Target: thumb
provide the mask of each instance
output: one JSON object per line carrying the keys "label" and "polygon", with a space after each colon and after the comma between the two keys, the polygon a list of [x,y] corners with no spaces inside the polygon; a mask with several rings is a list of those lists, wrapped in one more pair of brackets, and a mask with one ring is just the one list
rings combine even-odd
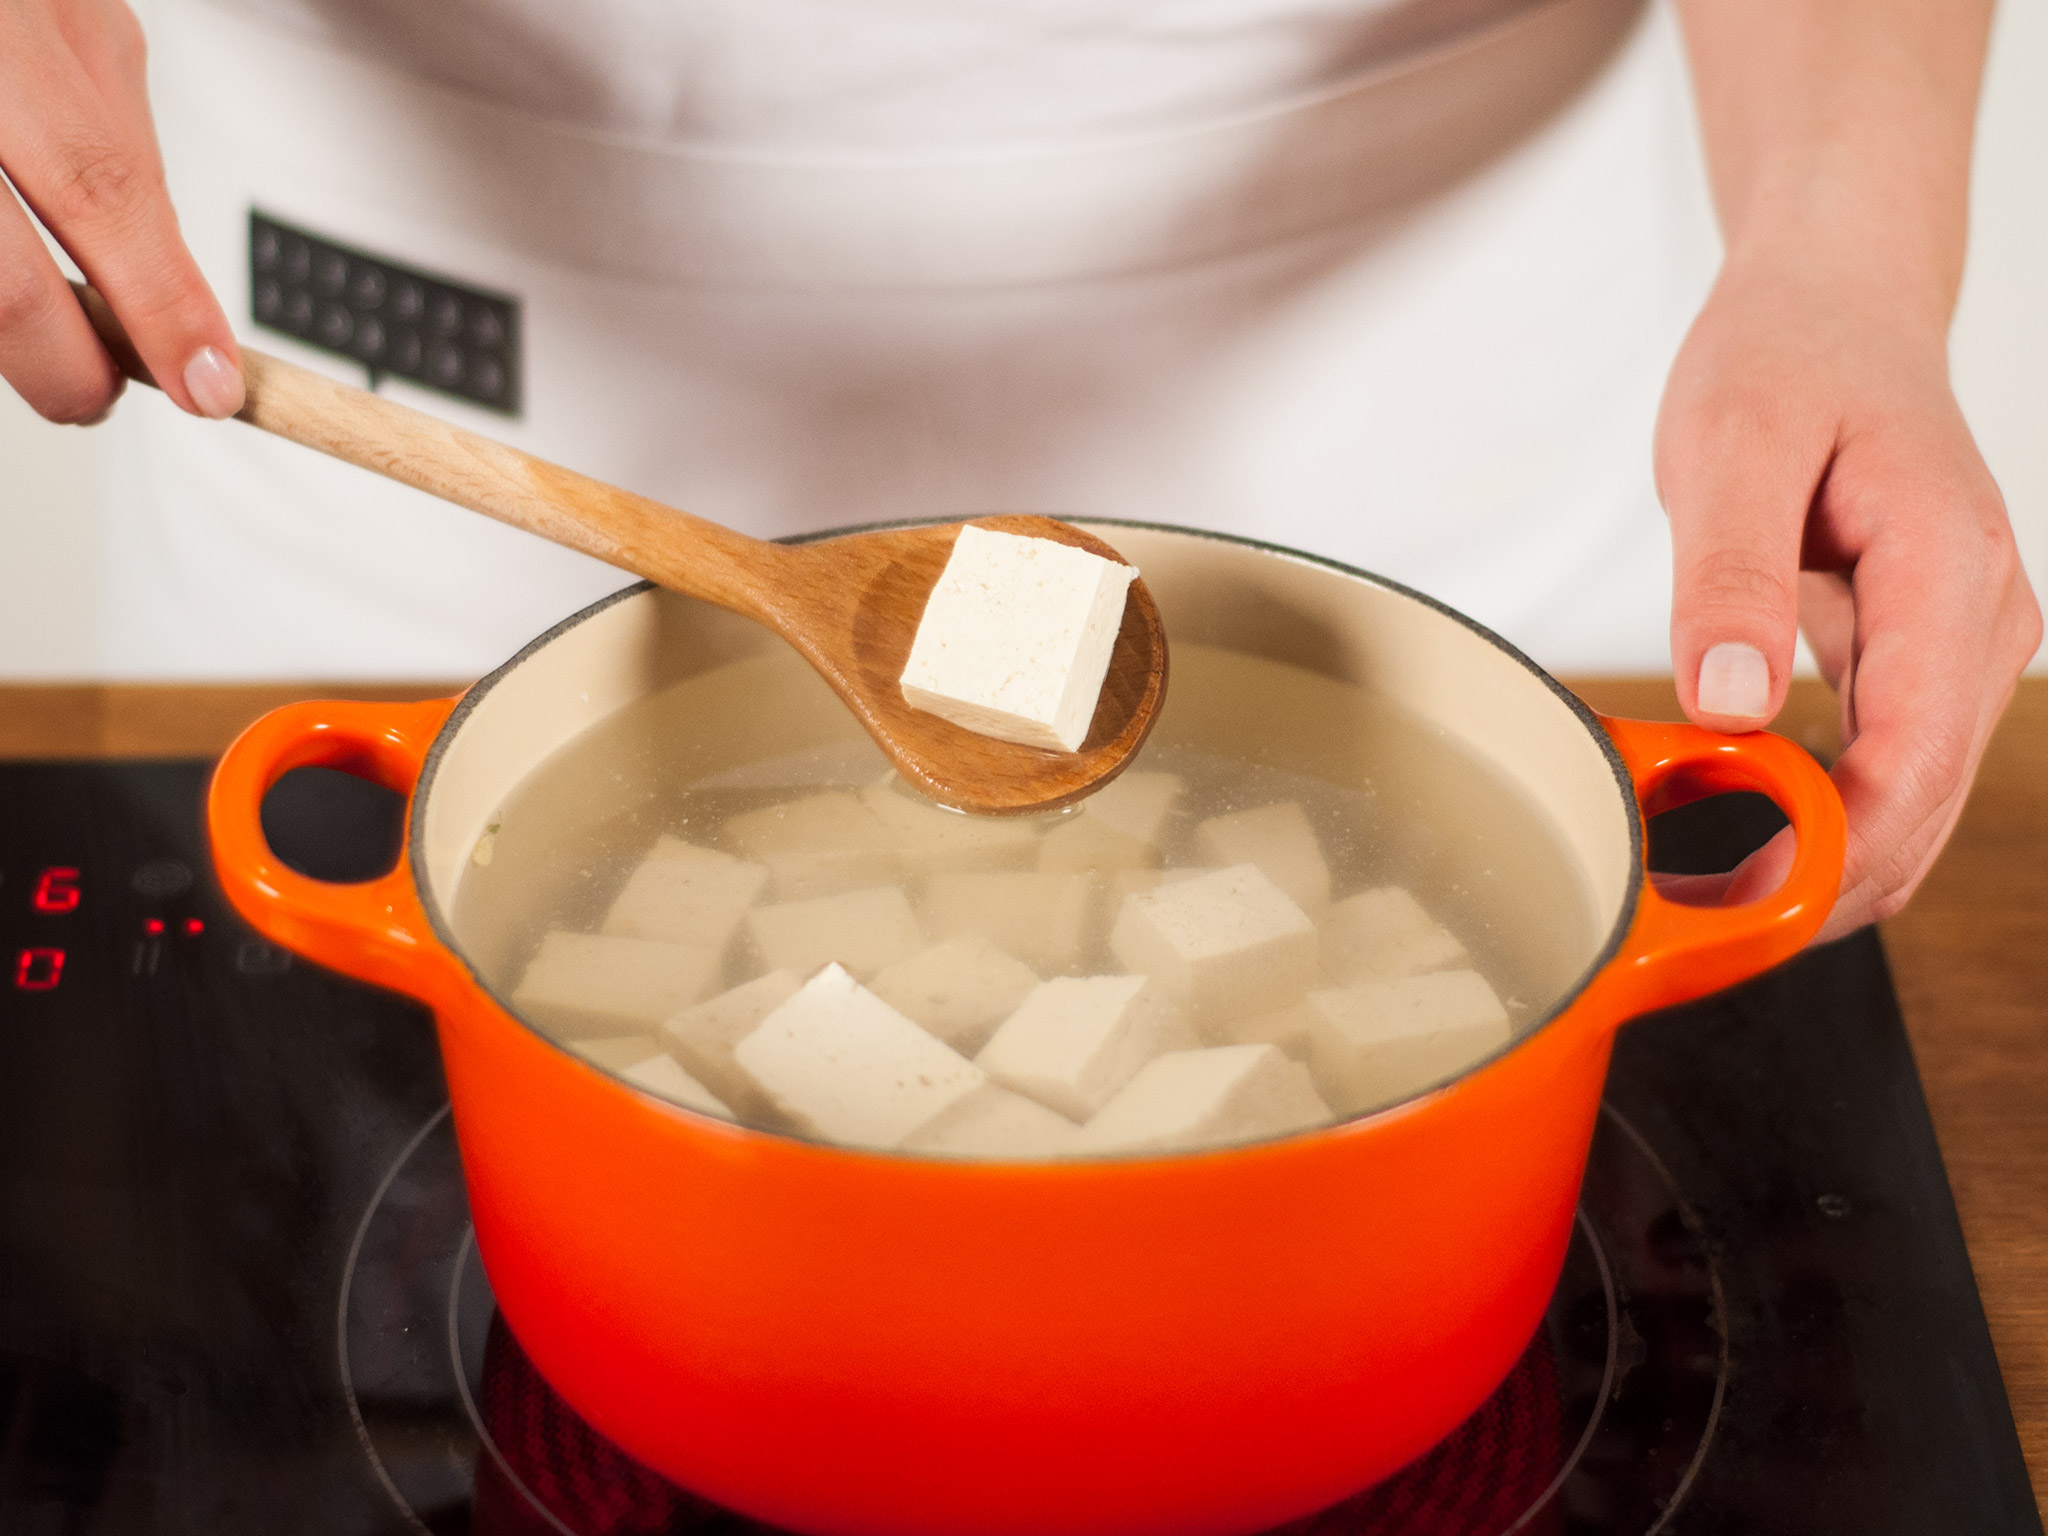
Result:
{"label": "thumb", "polygon": [[1708,441],[1703,433],[1688,440],[1682,430],[1664,440],[1659,477],[1671,526],[1674,566],[1671,648],[1676,686],[1683,707],[1694,722],[1708,729],[1737,733],[1764,728],[1782,707],[1790,677],[1798,628],[1799,563],[1804,525],[1823,466],[1754,436],[1740,448]]}

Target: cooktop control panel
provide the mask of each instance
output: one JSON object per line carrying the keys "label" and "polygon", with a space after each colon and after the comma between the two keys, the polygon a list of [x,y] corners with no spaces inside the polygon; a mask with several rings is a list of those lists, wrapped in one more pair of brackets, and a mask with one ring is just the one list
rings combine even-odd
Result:
{"label": "cooktop control panel", "polygon": [[38,1004],[66,1007],[76,995],[102,997],[109,989],[179,975],[201,965],[254,977],[290,970],[294,957],[251,933],[225,906],[212,882],[194,867],[193,851],[106,846],[91,824],[80,821],[29,828],[16,824],[0,849],[0,947],[13,1018],[39,1013]]}
{"label": "cooktop control panel", "polygon": [[[7,764],[0,785],[62,812],[36,817],[0,816],[0,998],[0,1018],[19,1019],[86,1008],[115,995],[207,977],[229,986],[283,976],[295,968],[294,955],[256,935],[225,902],[194,833],[204,793],[204,765],[180,765],[177,773],[139,773],[121,764]],[[366,880],[391,865],[400,843],[403,802],[387,790],[329,769],[298,769],[285,776],[266,799],[262,818],[274,850],[291,866],[322,879]]]}
{"label": "cooktop control panel", "polygon": [[[81,863],[47,862],[35,857],[13,869],[0,869],[0,901],[8,911],[10,989],[17,994],[49,994],[90,984],[79,979],[90,971],[149,978],[177,964],[223,924],[213,904],[193,900],[194,871],[183,859],[154,859],[130,868],[91,868]],[[226,933],[230,964],[246,975],[274,973],[290,967],[290,953],[240,932]],[[4,899],[11,884],[15,900]]]}
{"label": "cooktop control panel", "polygon": [[518,415],[522,403],[520,301],[350,246],[251,209],[248,236],[252,318],[262,326],[366,367],[372,389],[387,374],[506,415]]}

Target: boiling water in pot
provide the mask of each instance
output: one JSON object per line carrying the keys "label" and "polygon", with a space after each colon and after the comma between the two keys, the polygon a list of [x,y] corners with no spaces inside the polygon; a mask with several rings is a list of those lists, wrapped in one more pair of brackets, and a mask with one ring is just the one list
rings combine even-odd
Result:
{"label": "boiling water in pot", "polygon": [[781,647],[691,677],[622,709],[554,754],[517,787],[476,847],[453,906],[457,940],[492,988],[532,1025],[602,1069],[685,1106],[793,1135],[935,1155],[1024,1158],[1172,1151],[1266,1138],[1383,1106],[1453,1077],[1538,1023],[1583,971],[1598,946],[1590,902],[1560,835],[1505,777],[1425,721],[1364,690],[1277,662],[1178,642],[1166,712],[1125,778],[1076,808],[1018,821],[962,818],[916,798],[807,666]]}

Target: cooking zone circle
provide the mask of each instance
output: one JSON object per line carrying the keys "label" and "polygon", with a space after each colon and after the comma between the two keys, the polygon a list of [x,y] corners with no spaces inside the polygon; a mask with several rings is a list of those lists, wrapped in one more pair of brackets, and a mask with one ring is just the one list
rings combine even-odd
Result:
{"label": "cooking zone circle", "polygon": [[[1543,1323],[1508,1379],[1452,1436],[1389,1480],[1280,1529],[1287,1536],[1503,1536],[1520,1533],[1650,1536],[1667,1528],[1710,1447],[1729,1371],[1720,1279],[1697,1222],[1657,1155],[1621,1114],[1603,1105],[1564,1270]],[[539,1377],[498,1313],[476,1252],[452,1124],[445,1104],[397,1154],[358,1224],[341,1280],[337,1319],[342,1384],[364,1453],[409,1529],[425,1533],[558,1533],[562,1536],[655,1536],[659,1533],[770,1531],[698,1498],[639,1465],[591,1428]]]}

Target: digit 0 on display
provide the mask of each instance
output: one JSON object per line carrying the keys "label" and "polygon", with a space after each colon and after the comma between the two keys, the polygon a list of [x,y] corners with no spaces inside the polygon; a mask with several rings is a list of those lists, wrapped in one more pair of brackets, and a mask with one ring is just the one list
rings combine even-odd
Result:
{"label": "digit 0 on display", "polygon": [[54,991],[60,983],[65,966],[66,952],[63,948],[47,946],[21,948],[16,958],[13,973],[13,985],[18,990],[27,992]]}

